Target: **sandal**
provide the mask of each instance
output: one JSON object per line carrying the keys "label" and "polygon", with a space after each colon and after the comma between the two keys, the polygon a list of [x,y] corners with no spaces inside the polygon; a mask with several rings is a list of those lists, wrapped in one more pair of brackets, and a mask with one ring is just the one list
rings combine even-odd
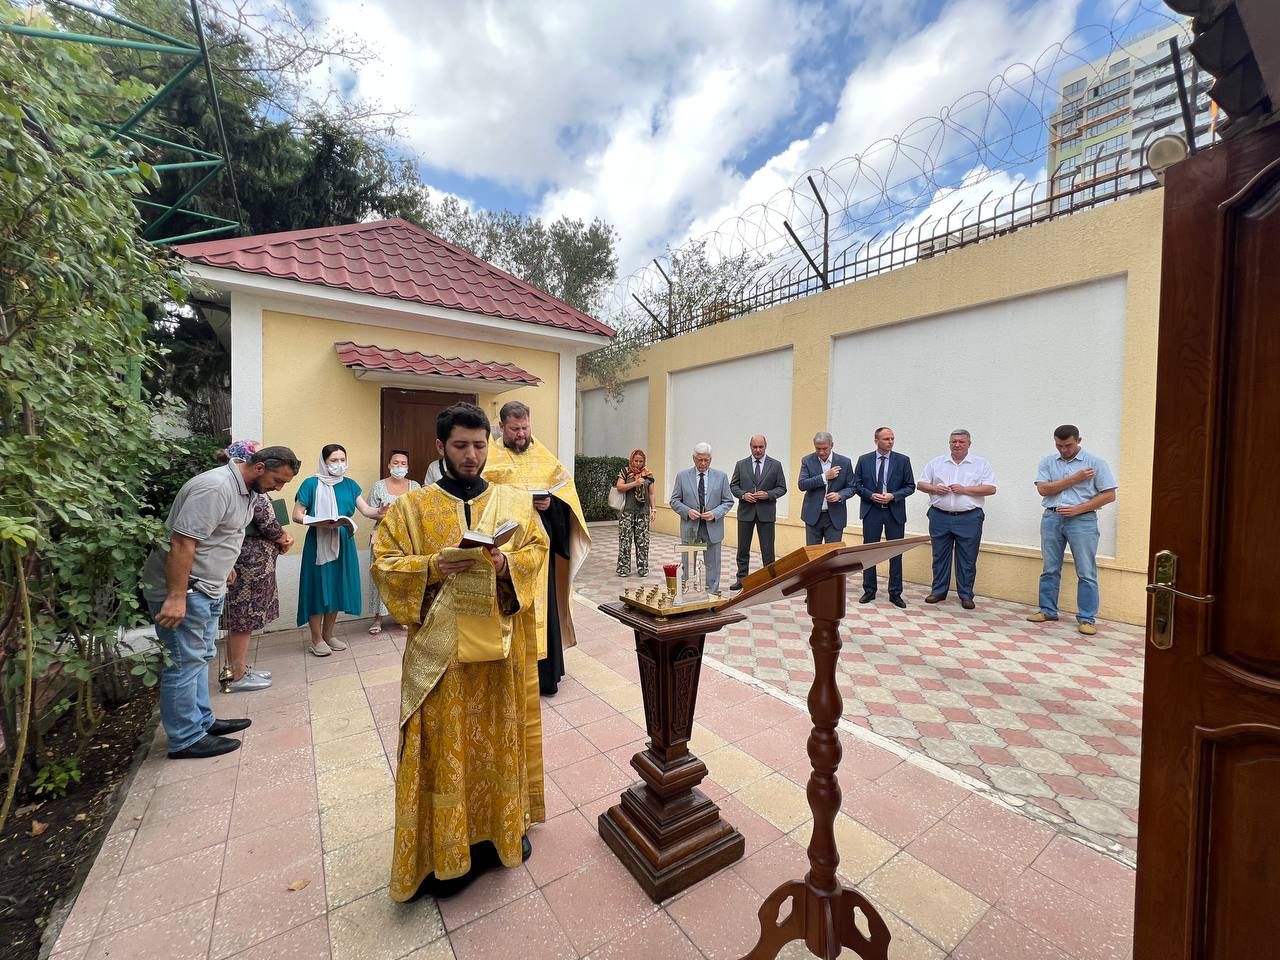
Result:
{"label": "sandal", "polygon": [[375,621],[368,629],[368,634],[375,636],[381,634],[383,628],[379,622]]}

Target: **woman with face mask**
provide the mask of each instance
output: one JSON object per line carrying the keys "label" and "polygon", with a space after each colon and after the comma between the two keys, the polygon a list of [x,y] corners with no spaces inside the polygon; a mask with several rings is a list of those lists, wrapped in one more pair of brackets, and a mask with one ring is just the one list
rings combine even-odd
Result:
{"label": "woman with face mask", "polygon": [[[384,513],[398,497],[417,489],[421,486],[417,481],[408,478],[409,467],[408,452],[404,450],[393,450],[387,465],[389,476],[379,479],[372,488],[369,500],[371,506]],[[389,614],[371,577],[370,601],[374,619],[368,631],[372,636],[382,633],[382,618]],[[376,534],[377,522],[375,522],[374,536]],[[370,554],[372,562],[372,548]]]}
{"label": "woman with face mask", "polygon": [[352,517],[356,511],[371,519],[380,519],[386,510],[376,509],[366,502],[357,483],[345,475],[348,467],[346,449],[339,444],[328,444],[322,449],[317,472],[303,482],[298,491],[293,512],[294,523],[306,524],[307,530],[301,562],[297,619],[298,625],[308,624],[310,629],[310,650],[316,657],[347,649],[347,643],[333,635],[339,612],[359,617],[362,612],[360,578]]}

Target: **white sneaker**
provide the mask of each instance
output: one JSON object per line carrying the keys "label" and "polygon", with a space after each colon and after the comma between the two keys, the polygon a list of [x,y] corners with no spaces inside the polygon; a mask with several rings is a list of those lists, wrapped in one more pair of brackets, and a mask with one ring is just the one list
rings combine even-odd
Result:
{"label": "white sneaker", "polygon": [[328,647],[333,651],[340,652],[348,649],[348,644],[343,640],[335,637],[329,639],[327,642]]}
{"label": "white sneaker", "polygon": [[233,680],[229,685],[229,692],[241,692],[261,690],[271,687],[271,680],[255,673],[251,670],[247,670],[240,680]]}
{"label": "white sneaker", "polygon": [[311,653],[318,657],[327,657],[333,652],[329,644],[322,640],[318,643],[310,642],[308,645]]}

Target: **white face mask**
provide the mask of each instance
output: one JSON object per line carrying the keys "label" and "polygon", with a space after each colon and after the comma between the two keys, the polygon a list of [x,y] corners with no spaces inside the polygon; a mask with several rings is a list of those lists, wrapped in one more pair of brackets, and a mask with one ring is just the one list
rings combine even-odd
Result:
{"label": "white face mask", "polygon": [[408,466],[396,466],[390,468],[390,472],[391,476],[398,479],[402,479],[406,477],[408,473]]}
{"label": "white face mask", "polygon": [[330,475],[336,477],[342,476],[347,471],[347,465],[344,461],[337,463],[332,463],[327,465],[327,470]]}

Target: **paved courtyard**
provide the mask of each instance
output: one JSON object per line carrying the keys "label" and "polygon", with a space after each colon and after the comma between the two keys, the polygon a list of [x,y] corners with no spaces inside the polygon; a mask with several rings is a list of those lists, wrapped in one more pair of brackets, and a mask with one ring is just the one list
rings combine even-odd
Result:
{"label": "paved courtyard", "polygon": [[[1078,634],[1073,618],[1040,626],[1025,622],[1030,607],[979,597],[976,611],[963,611],[954,595],[940,605],[924,604],[928,587],[907,583],[905,611],[889,604],[883,590],[873,605],[856,604],[861,580],[850,586],[839,679],[846,719],[916,754],[927,756],[1029,808],[1029,812],[1063,831],[1079,835],[1132,863],[1135,851],[1142,702],[1143,632],[1134,625],[1103,622],[1092,639]],[[805,698],[813,675],[803,598],[752,608],[748,619],[708,638],[706,654],[728,667],[796,698]],[[638,580],[615,577],[616,523],[592,524],[593,549],[577,590],[600,603]],[[734,741],[737,720],[699,703],[699,716],[708,729]],[[676,538],[652,534],[651,579],[658,580],[660,558],[674,559]],[[723,585],[732,582],[732,549],[725,548]]]}
{"label": "paved courtyard", "polygon": [[[758,904],[779,882],[803,875],[810,822],[805,798],[807,717],[783,692],[708,661],[702,682],[694,747],[712,773],[703,786],[747,839],[746,859],[659,906],[651,903],[596,835],[596,818],[635,777],[627,761],[642,745],[640,697],[631,638],[622,627],[580,600],[575,607],[583,642],[566,656],[571,677],[544,707],[549,822],[532,829],[533,857],[519,869],[488,874],[454,900],[397,905],[387,897],[401,632],[370,639],[359,622],[341,627],[351,649],[323,660],[305,655],[299,632],[270,634],[255,645],[255,658],[277,678],[271,691],[214,697],[219,714],[252,716],[242,751],[207,762],[168,762],[161,742],[136,773],[124,805],[55,943],[56,960],[223,960],[476,960],[519,952],[525,958],[737,958],[753,944]],[[930,759],[871,743],[869,731],[847,724],[841,773],[844,801],[837,827],[843,877],[877,902],[893,930],[893,960],[1111,960],[1131,956],[1132,869],[943,775]],[[783,956],[804,956],[794,944]]]}

